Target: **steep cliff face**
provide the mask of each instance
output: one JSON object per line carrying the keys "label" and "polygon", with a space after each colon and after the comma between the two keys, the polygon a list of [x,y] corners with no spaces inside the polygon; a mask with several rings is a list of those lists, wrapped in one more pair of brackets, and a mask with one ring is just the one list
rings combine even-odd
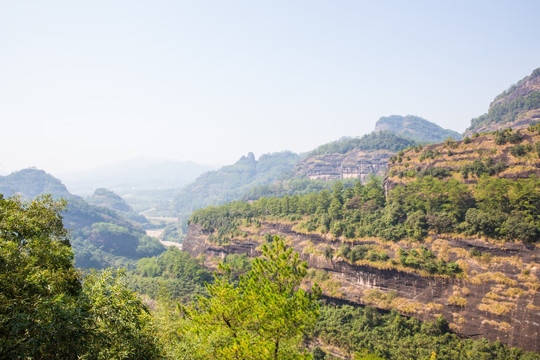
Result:
{"label": "steep cliff face", "polygon": [[[194,256],[205,254],[207,267],[215,266],[217,260],[230,253],[257,255],[266,233],[280,236],[307,261],[312,273],[323,272],[329,275],[321,284],[326,296],[339,300],[344,300],[361,305],[371,305],[384,309],[394,308],[404,314],[426,320],[431,320],[442,314],[450,323],[453,330],[461,335],[473,338],[484,337],[529,350],[540,351],[540,296],[538,290],[540,286],[540,247],[515,243],[495,244],[476,238],[455,238],[448,236],[431,236],[422,244],[438,257],[451,261],[457,261],[464,273],[457,277],[431,275],[393,265],[391,261],[384,264],[362,260],[352,263],[339,255],[339,249],[344,240],[313,233],[296,232],[293,223],[264,222],[259,226],[250,226],[243,229],[247,235],[241,238],[233,238],[228,245],[218,246],[208,242],[209,233],[196,224],[192,224],[188,235],[184,241],[184,249]],[[385,249],[391,257],[397,256],[399,248],[407,250],[419,245],[412,243],[386,243],[372,239],[346,244],[375,246]],[[313,280],[308,276],[308,282]]]}
{"label": "steep cliff face", "polygon": [[311,179],[331,180],[357,178],[363,181],[368,175],[384,175],[388,161],[394,152],[385,150],[371,151],[352,150],[344,154],[335,153],[311,156],[299,162],[295,168],[295,173],[306,176]]}
{"label": "steep cliff face", "polygon": [[329,180],[357,178],[363,181],[368,175],[375,175],[380,176],[384,175],[389,158],[399,151],[421,143],[436,143],[441,142],[450,137],[456,140],[461,139],[461,135],[455,131],[443,129],[436,124],[415,116],[404,116],[395,115],[387,117],[382,117],[377,123],[374,131],[361,137],[351,138],[347,137],[327,144],[322,145],[315,149],[304,159],[297,164],[294,170],[294,174],[318,180]]}

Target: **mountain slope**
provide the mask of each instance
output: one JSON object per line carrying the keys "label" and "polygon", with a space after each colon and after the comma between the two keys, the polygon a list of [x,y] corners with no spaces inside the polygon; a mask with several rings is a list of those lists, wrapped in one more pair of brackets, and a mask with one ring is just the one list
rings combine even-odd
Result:
{"label": "mountain slope", "polygon": [[90,205],[80,197],[69,193],[66,187],[56,178],[42,170],[32,169],[25,169],[0,178],[0,192],[6,197],[18,195],[25,199],[31,199],[44,194],[51,194],[54,199],[65,199],[68,204],[63,214],[65,227],[70,230],[72,246],[75,254],[76,266],[86,268],[99,268],[111,266],[125,266],[134,263],[136,259],[161,253],[165,249],[158,241],[146,236],[144,231],[139,224],[128,220],[117,212],[109,208]]}
{"label": "mountain slope", "polygon": [[401,150],[417,144],[416,142],[387,131],[374,132],[361,137],[351,138],[344,138],[318,147],[296,165],[294,171],[294,176],[305,177],[312,180],[332,180],[358,178],[363,182],[369,175],[383,176],[386,170],[386,165],[391,156]]}
{"label": "mountain slope", "polygon": [[471,120],[471,126],[465,131],[465,135],[470,136],[475,133],[489,132],[509,127],[516,128],[523,128],[535,122],[540,121],[540,67],[532,72],[532,74],[524,78],[504,92],[498,95],[490,105],[487,113]]}
{"label": "mountain slope", "polygon": [[175,199],[175,205],[177,213],[180,217],[187,217],[195,209],[211,205],[219,205],[240,198],[246,191],[255,186],[269,184],[293,169],[294,165],[298,162],[301,156],[288,151],[262,155],[257,161],[253,153],[249,153],[248,155],[241,158],[233,165],[225,166],[217,170],[204,173],[191,184],[184,188]]}
{"label": "mountain slope", "polygon": [[396,115],[392,115],[387,117],[381,117],[376,124],[375,131],[388,131],[412,140],[422,143],[440,143],[450,137],[455,140],[459,140],[463,137],[458,132],[451,130],[445,129],[434,123],[426,120],[420,117],[410,115],[404,116]]}
{"label": "mountain slope", "polygon": [[14,172],[6,176],[0,176],[0,193],[4,194],[6,197],[18,194],[22,195],[24,199],[32,199],[41,194],[53,194],[55,198],[67,198],[72,197],[66,187],[61,181],[46,173],[45,171],[31,168]]}
{"label": "mountain slope", "polygon": [[479,136],[467,137],[462,141],[447,141],[442,144],[429,145],[424,147],[420,146],[393,157],[389,168],[387,180],[387,192],[399,184],[406,184],[423,176],[429,175],[443,179],[452,178],[466,184],[475,184],[484,176],[495,176],[512,180],[524,179],[532,175],[540,177],[540,124],[527,129],[517,130],[508,129]]}
{"label": "mountain slope", "polygon": [[189,233],[184,240],[184,249],[194,256],[204,255],[206,265],[210,267],[229,254],[249,254],[256,257],[262,245],[275,235],[279,235],[307,261],[310,268],[307,286],[316,281],[327,297],[340,301],[389,309],[424,320],[431,320],[443,315],[454,332],[476,339],[481,337],[540,352],[540,246],[540,124],[520,131],[511,130],[428,146],[418,146],[396,154],[392,159],[386,188],[375,180],[349,188],[336,184],[332,190],[300,196],[261,199],[247,203],[236,202],[221,206],[198,210],[191,216]]}
{"label": "mountain slope", "polygon": [[435,124],[419,117],[394,115],[387,117],[382,117],[377,121],[375,131],[361,137],[351,138],[345,138],[320,146],[314,150],[305,158],[298,163],[294,172],[296,176],[306,177],[313,180],[332,180],[357,178],[363,181],[371,175],[383,176],[386,170],[386,166],[391,156],[402,150],[420,143],[439,143],[450,137],[457,139],[461,138],[460,134],[451,130],[446,130]]}

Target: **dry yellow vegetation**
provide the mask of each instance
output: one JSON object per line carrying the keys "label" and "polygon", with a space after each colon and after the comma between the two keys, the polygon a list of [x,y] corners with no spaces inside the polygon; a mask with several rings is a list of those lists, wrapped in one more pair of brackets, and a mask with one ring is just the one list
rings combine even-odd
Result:
{"label": "dry yellow vegetation", "polygon": [[518,306],[514,303],[503,301],[499,301],[493,300],[489,298],[484,297],[481,304],[478,305],[478,310],[485,311],[492,314],[499,315],[505,315],[512,310],[513,310]]}
{"label": "dry yellow vegetation", "polygon": [[507,332],[511,330],[513,328],[512,327],[509,323],[502,321],[504,322],[499,322],[492,320],[485,319],[482,321],[482,325],[487,324],[488,324],[496,328],[500,331]]}

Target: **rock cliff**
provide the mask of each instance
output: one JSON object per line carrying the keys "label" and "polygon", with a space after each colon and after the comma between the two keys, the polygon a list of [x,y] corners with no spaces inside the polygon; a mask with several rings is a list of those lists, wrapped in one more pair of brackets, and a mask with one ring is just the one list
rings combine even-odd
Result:
{"label": "rock cliff", "polygon": [[386,172],[386,167],[390,158],[395,152],[383,150],[373,151],[363,151],[355,149],[343,154],[336,153],[311,156],[299,162],[295,168],[295,173],[305,176],[311,179],[333,180],[340,179],[359,178],[362,182],[368,175],[382,175]]}
{"label": "rock cliff", "polygon": [[[432,236],[423,244],[436,254],[451,261],[458,261],[465,273],[461,277],[432,276],[388,265],[384,266],[364,261],[350,263],[338,255],[328,256],[328,248],[335,255],[343,240],[312,233],[302,233],[295,230],[293,224],[278,222],[265,222],[258,226],[245,227],[246,236],[232,239],[229,244],[220,246],[208,242],[209,233],[196,224],[192,224],[184,243],[184,249],[194,256],[204,254],[207,266],[214,267],[217,260],[231,253],[257,255],[266,233],[280,236],[306,260],[312,272],[324,271],[331,276],[321,284],[326,296],[340,301],[344,300],[359,305],[371,305],[384,309],[394,308],[406,315],[418,317],[423,320],[431,320],[442,314],[449,322],[456,333],[476,339],[484,337],[492,341],[498,340],[511,346],[517,346],[527,350],[540,351],[540,320],[539,267],[540,247],[515,243],[495,244],[476,238],[454,238],[450,236]],[[398,248],[406,249],[416,245],[409,243],[379,243],[375,240],[355,241],[352,245],[376,243],[394,257]]]}

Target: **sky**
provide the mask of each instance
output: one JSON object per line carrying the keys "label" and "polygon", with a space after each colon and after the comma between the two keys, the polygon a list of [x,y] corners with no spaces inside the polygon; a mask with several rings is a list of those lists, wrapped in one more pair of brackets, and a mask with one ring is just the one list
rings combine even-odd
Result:
{"label": "sky", "polygon": [[249,152],[260,154],[289,150],[300,153],[345,136],[360,136],[372,131],[378,118],[394,114],[419,116],[462,133],[473,118],[485,113],[494,97],[540,66],[540,1],[415,1],[202,1],[12,1],[0,0],[0,174],[32,166],[54,173],[86,169],[139,156],[216,165],[231,164]]}

